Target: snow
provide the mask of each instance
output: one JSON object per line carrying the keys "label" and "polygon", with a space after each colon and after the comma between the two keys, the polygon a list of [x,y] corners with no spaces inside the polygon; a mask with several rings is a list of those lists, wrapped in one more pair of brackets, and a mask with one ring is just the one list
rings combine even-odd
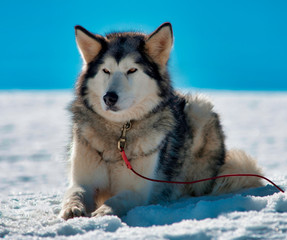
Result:
{"label": "snow", "polygon": [[[70,136],[70,117],[66,108],[72,98],[72,92],[66,91],[1,91],[0,97],[0,238],[15,239],[134,239],[287,239],[287,194],[278,192],[274,187],[266,183],[264,187],[246,190],[236,194],[228,194],[220,196],[210,196],[187,198],[161,205],[153,205],[137,207],[128,212],[126,216],[121,219],[115,216],[108,216],[100,218],[79,218],[66,221],[58,218],[62,196],[67,186],[65,152]],[[287,113],[286,109],[287,101],[287,94],[283,92],[236,92],[211,91],[205,92],[214,103],[216,111],[220,113],[224,129],[227,137],[226,142],[228,148],[241,148],[256,158],[268,178],[280,185],[283,189],[287,189]]]}

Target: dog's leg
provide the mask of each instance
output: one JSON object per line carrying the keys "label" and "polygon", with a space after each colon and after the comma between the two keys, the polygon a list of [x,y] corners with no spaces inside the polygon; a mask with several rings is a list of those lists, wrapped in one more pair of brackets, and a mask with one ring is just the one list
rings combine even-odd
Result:
{"label": "dog's leg", "polygon": [[95,211],[92,214],[93,217],[98,217],[108,215],[116,215],[120,217],[125,215],[129,210],[135,207],[140,205],[144,205],[145,203],[142,195],[134,191],[126,190],[128,191],[123,191],[107,200],[104,204]]}
{"label": "dog's leg", "polygon": [[64,197],[62,205],[62,209],[60,213],[60,217],[66,220],[70,218],[85,216],[87,216],[87,213],[89,209],[93,208],[94,203],[92,202],[93,196],[92,191],[85,187],[77,186],[71,186],[67,191]]}
{"label": "dog's leg", "polygon": [[105,164],[102,162],[100,157],[95,150],[94,150],[88,145],[83,143],[76,138],[78,137],[74,137],[71,158],[70,181],[70,186],[65,194],[64,199],[62,205],[62,210],[60,213],[60,217],[67,219],[82,216],[86,216],[90,213],[96,208],[95,203],[95,199],[99,188],[105,189],[108,184],[107,171]]}

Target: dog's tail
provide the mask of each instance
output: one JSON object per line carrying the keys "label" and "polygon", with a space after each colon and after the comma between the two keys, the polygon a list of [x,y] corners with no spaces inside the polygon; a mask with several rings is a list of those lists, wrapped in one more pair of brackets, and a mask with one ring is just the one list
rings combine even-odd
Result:
{"label": "dog's tail", "polygon": [[[253,174],[262,175],[261,169],[257,165],[256,161],[251,157],[247,155],[244,151],[238,150],[231,150],[227,152],[225,162],[223,166],[219,170],[218,176],[222,175],[235,174]],[[263,185],[261,179],[256,177],[244,176],[238,177],[229,177],[217,179],[214,186],[212,193],[214,195],[229,193],[235,192],[245,188],[254,188],[259,187]]]}

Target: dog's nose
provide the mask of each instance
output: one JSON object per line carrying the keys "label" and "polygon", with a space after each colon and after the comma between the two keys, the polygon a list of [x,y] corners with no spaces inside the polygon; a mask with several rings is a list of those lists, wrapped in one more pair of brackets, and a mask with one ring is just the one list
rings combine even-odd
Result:
{"label": "dog's nose", "polygon": [[114,92],[108,92],[104,95],[103,99],[105,103],[108,107],[111,107],[115,105],[118,99],[118,95]]}

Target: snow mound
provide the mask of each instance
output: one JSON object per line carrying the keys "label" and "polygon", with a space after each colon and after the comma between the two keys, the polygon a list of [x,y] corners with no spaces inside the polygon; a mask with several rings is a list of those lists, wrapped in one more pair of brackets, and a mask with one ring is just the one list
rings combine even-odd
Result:
{"label": "snow mound", "polygon": [[[192,219],[197,220],[202,220],[208,218],[217,218],[218,216],[225,215],[231,212],[260,211],[268,207],[268,197],[263,197],[253,196],[249,189],[249,195],[241,194],[235,195],[231,194],[220,196],[208,196],[192,198],[188,198],[174,203],[167,206],[158,205],[145,207],[138,207],[130,211],[124,219],[125,222],[130,226],[142,226],[163,225],[170,224],[184,220]],[[270,186],[266,186],[266,187],[253,190],[253,191],[256,196],[256,191],[260,190],[266,193],[270,192],[269,188],[273,188]]]}

